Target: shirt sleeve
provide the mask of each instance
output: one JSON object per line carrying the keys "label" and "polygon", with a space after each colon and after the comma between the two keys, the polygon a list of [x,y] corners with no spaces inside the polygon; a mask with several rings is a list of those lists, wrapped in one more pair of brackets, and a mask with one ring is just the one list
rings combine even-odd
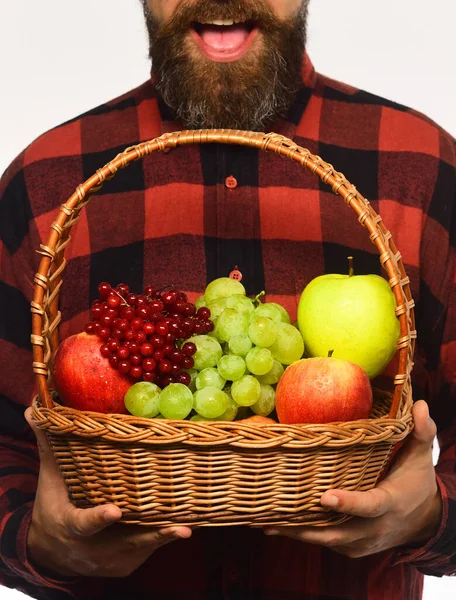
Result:
{"label": "shirt sleeve", "polygon": [[[22,156],[18,156],[0,180],[0,397],[0,585],[14,588],[36,597],[36,588],[55,588],[67,593],[69,585],[39,572],[29,563],[27,555],[27,537],[37,485],[39,468],[39,458],[34,435],[24,418],[24,411],[31,401],[34,384],[30,338],[31,328],[30,302],[32,298],[34,277],[40,257],[35,251],[37,239],[34,233],[36,227],[26,188]],[[40,592],[40,597],[47,598],[45,592]]]}
{"label": "shirt sleeve", "polygon": [[[440,451],[436,472],[438,487],[442,501],[442,512],[440,525],[437,534],[423,547],[400,553],[398,562],[408,562],[425,574],[435,576],[456,575],[456,169],[456,157],[452,165],[446,163],[439,171],[438,193],[434,195],[424,226],[422,242],[420,302],[417,312],[417,331],[419,343],[416,360],[418,372],[423,372],[424,389],[419,390],[429,403],[431,416],[437,424],[437,435]],[[418,399],[416,389],[413,396]]]}

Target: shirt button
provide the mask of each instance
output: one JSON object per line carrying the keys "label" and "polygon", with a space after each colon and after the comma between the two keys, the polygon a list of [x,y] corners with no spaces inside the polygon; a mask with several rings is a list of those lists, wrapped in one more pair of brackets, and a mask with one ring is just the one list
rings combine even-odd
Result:
{"label": "shirt button", "polygon": [[232,176],[228,176],[225,181],[225,184],[228,189],[234,189],[237,187],[238,183],[236,179]]}
{"label": "shirt button", "polygon": [[229,580],[231,583],[235,583],[239,582],[240,578],[240,574],[238,570],[234,568],[233,568],[229,570],[228,575]]}

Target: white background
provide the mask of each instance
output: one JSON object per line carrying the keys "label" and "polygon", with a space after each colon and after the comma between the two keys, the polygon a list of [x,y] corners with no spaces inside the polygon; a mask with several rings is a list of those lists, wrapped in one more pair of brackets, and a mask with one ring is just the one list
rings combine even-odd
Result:
{"label": "white background", "polygon": [[[149,75],[146,38],[139,0],[0,0],[0,174],[23,148],[44,131],[142,83]],[[454,25],[456,21],[456,2],[448,0],[311,0],[309,51],[317,71],[412,107],[425,113],[454,135],[456,131]],[[450,600],[456,596],[456,580],[426,578],[424,600]],[[2,588],[0,594],[2,600],[20,599],[21,594]]]}

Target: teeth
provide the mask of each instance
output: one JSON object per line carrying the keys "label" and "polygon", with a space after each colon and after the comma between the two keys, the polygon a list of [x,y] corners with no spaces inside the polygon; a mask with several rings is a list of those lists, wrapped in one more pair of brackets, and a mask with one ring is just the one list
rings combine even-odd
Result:
{"label": "teeth", "polygon": [[234,23],[235,22],[231,19],[223,20],[219,19],[221,20],[215,20],[208,22],[202,23],[204,24],[208,24],[222,26],[232,26]]}

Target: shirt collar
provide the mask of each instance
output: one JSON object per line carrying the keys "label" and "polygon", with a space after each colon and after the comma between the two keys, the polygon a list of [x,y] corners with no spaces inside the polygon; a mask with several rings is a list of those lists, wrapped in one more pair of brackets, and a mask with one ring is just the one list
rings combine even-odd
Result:
{"label": "shirt collar", "polygon": [[[293,140],[296,130],[296,128],[300,121],[311,97],[316,84],[317,76],[313,65],[306,51],[304,55],[301,71],[301,82],[295,100],[289,110],[286,118],[280,119],[272,126],[268,128],[267,132],[274,132]],[[157,99],[161,122],[161,134],[170,133],[184,129],[182,122],[174,119],[171,111],[157,92]],[[151,76],[152,84],[154,84],[154,75],[152,72]]]}

